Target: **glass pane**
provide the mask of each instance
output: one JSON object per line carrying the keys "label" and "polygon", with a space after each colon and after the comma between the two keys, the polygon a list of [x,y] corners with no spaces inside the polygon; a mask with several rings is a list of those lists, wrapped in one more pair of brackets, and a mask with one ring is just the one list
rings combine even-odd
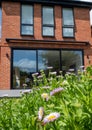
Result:
{"label": "glass pane", "polygon": [[22,36],[23,34],[26,35],[33,35],[33,26],[27,26],[23,25],[25,26],[22,25]]}
{"label": "glass pane", "polygon": [[24,88],[23,85],[23,84],[27,84],[27,88],[30,87],[31,87],[32,79],[32,73],[35,72],[36,72],[36,51],[34,50],[29,51],[31,50],[14,50],[13,53],[13,88]]}
{"label": "glass pane", "polygon": [[53,10],[53,8],[49,7],[43,7],[43,24],[52,25],[54,25]]}
{"label": "glass pane", "polygon": [[54,36],[54,28],[52,27],[43,27],[43,36]]}
{"label": "glass pane", "polygon": [[2,11],[0,6],[0,39],[1,37],[1,32],[2,20]]}
{"label": "glass pane", "polygon": [[68,37],[74,37],[74,28],[63,28],[63,36]]}
{"label": "glass pane", "polygon": [[26,24],[33,24],[33,7],[30,5],[22,5],[22,25],[23,23]]}
{"label": "glass pane", "polygon": [[46,67],[52,66],[54,71],[58,71],[60,67],[60,55],[59,51],[53,50],[55,51],[51,50],[39,50],[38,53],[38,70],[42,70],[41,69],[45,70],[48,68]]}
{"label": "glass pane", "polygon": [[74,11],[70,8],[63,8],[63,25],[74,25],[73,12]]}
{"label": "glass pane", "polygon": [[62,69],[64,73],[68,72],[70,68],[71,69],[74,69],[75,74],[76,73],[80,67],[81,66],[83,65],[82,59],[83,59],[82,55],[82,51],[73,51],[67,50],[63,50],[61,51],[62,61]]}

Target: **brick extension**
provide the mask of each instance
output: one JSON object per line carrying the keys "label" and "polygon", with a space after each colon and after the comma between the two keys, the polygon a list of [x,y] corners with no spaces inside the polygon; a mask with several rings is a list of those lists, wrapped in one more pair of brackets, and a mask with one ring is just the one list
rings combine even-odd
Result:
{"label": "brick extension", "polygon": [[[34,35],[33,37],[25,36],[21,36],[20,33],[20,3],[18,2],[12,3],[14,2],[2,2],[2,36],[0,42],[0,90],[5,89],[10,89],[11,79],[11,47],[18,47],[41,48],[62,48],[83,49],[84,51],[84,65],[87,67],[89,65],[88,58],[88,56],[90,60],[90,64],[92,64],[92,29],[90,25],[89,8],[75,7],[74,9],[75,27],[75,39],[71,39],[65,38],[65,40],[62,36],[62,13],[61,15],[62,10],[62,6],[58,5],[56,5],[54,6],[55,12],[55,37],[51,38],[46,37],[42,37],[42,31],[41,26],[42,28],[41,9],[41,4],[34,4]],[[90,43],[91,44],[87,46],[85,45],[68,45],[60,43],[59,44],[51,42],[52,43],[40,43],[36,42],[18,43],[8,43],[6,42],[6,38],[29,38],[37,40],[59,40],[84,41],[84,42],[86,41]]]}

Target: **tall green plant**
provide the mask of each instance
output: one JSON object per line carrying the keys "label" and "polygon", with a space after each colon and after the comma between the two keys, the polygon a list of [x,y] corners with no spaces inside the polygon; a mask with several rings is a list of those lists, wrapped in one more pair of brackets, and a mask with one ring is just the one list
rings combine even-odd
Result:
{"label": "tall green plant", "polygon": [[86,70],[81,72],[79,71],[77,75],[73,74],[74,73],[67,74],[63,77],[61,71],[59,76],[54,72],[49,71],[48,77],[43,71],[40,72],[40,76],[38,76],[34,74],[34,86],[32,90],[31,91],[27,90],[26,90],[22,93],[21,94],[21,98],[16,98],[18,99],[3,97],[0,101],[0,130],[92,130],[92,67],[88,67]]}

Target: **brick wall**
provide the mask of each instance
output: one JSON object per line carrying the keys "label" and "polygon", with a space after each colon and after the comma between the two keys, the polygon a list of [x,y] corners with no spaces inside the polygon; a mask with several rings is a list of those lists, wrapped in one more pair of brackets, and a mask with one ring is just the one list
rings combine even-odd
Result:
{"label": "brick wall", "polygon": [[1,66],[0,77],[0,89],[9,89],[10,87],[10,68],[11,58],[10,53],[11,55],[10,50],[10,48],[8,47],[1,47],[1,63],[0,68]]}
{"label": "brick wall", "polygon": [[[41,10],[41,4],[34,4],[34,36],[20,36],[20,7],[21,7],[20,3],[7,2],[3,2],[2,5],[2,36],[0,44],[1,48],[0,51],[1,57],[0,62],[0,89],[10,89],[11,70],[11,51],[10,47],[27,47],[32,48],[30,47],[39,48],[63,48],[84,49],[84,62],[85,66],[88,66],[89,64],[87,57],[89,57],[91,65],[92,63],[92,31],[90,26],[89,15],[89,9],[87,8],[81,8],[75,7],[74,9],[75,27],[75,39],[71,39],[65,38],[62,37],[62,7],[60,6],[54,6],[55,20],[55,37],[51,38],[46,37],[42,37],[42,22],[41,15],[42,17]],[[36,42],[26,43],[7,43],[5,39],[7,38],[29,38],[37,40],[62,40],[81,41],[89,41],[91,45],[90,46],[72,45],[62,45],[62,43],[56,44],[58,43],[40,43]]]}

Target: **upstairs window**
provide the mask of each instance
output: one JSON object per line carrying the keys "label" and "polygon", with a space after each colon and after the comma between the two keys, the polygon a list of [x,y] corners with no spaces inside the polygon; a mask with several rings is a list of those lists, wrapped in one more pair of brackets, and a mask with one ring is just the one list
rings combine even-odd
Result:
{"label": "upstairs window", "polygon": [[21,34],[24,35],[33,35],[33,6],[31,5],[22,5],[22,9],[21,14],[22,12],[21,17]]}
{"label": "upstairs window", "polygon": [[53,7],[44,7],[43,5],[42,12],[42,21],[43,19],[42,28],[43,36],[54,36],[54,11]]}
{"label": "upstairs window", "polygon": [[74,37],[74,23],[73,10],[72,8],[63,8],[63,37]]}

